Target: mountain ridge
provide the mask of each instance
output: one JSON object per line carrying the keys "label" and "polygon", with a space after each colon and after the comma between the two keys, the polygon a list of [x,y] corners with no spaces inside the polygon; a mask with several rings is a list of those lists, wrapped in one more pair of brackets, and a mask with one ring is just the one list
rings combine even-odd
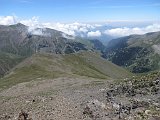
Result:
{"label": "mountain ridge", "polygon": [[159,60],[160,62],[159,47],[158,47],[160,44],[160,32],[151,32],[153,33],[149,33],[142,35],[132,35],[115,39],[109,42],[107,48],[103,54],[103,57],[107,59],[120,66],[126,67],[127,68],[131,71],[135,73],[140,73],[152,71],[160,69],[160,65]]}
{"label": "mountain ridge", "polygon": [[3,78],[2,77],[0,88],[2,88],[5,86],[16,85],[14,84],[35,80],[39,78],[48,79],[52,79],[65,76],[74,77],[78,78],[81,77],[88,77],[98,79],[105,79],[103,80],[110,79],[122,79],[130,76],[133,74],[126,70],[102,58],[99,53],[86,51],[81,51],[81,52],[69,54],[63,54],[43,53],[37,53],[26,59],[22,62],[16,66]]}
{"label": "mountain ridge", "polygon": [[[0,51],[3,52],[3,57],[5,53],[7,57],[8,54],[12,54],[16,57],[15,58],[21,57],[22,58],[21,61],[35,53],[40,52],[54,53],[61,54],[67,54],[77,52],[81,50],[87,50],[92,48],[86,48],[89,46],[84,43],[91,44],[83,40],[75,38],[64,33],[59,31],[47,28],[30,28],[20,23],[18,23],[18,24],[6,26],[2,25],[0,27]],[[0,72],[0,76],[3,76],[6,71],[18,64],[17,62],[13,63],[13,65],[10,65],[6,60],[5,64],[7,65],[2,65]],[[1,61],[4,61],[2,54],[0,57]],[[10,62],[10,58],[12,60],[9,56],[8,59]]]}

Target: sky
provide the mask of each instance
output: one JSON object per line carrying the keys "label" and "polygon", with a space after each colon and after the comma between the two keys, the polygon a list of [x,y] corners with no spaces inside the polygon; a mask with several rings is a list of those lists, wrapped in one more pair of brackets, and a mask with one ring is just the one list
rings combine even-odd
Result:
{"label": "sky", "polygon": [[43,22],[50,21],[67,23],[66,22],[101,22],[108,20],[130,20],[145,21],[152,20],[156,21],[160,20],[160,0],[0,0],[0,16],[15,15],[21,18],[25,19],[30,18],[34,16],[38,16]]}
{"label": "sky", "polygon": [[0,0],[0,25],[9,25],[19,23],[25,24],[25,25],[29,26],[29,29],[32,30],[36,28],[50,28],[58,30],[73,36],[90,37],[99,37],[107,39],[107,36],[116,37],[126,36],[132,34],[144,34],[150,32],[160,31],[160,0]]}

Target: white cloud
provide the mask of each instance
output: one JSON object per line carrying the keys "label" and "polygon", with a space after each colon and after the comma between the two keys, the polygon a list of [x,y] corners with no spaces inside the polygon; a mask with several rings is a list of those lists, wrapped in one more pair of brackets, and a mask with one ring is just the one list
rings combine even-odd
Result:
{"label": "white cloud", "polygon": [[38,28],[43,28],[44,26],[39,22],[39,18],[35,16],[30,19],[26,20],[20,20],[19,22],[27,26],[29,26],[29,31],[33,31],[31,30]]}
{"label": "white cloud", "polygon": [[0,16],[0,25],[10,25],[18,23],[17,22],[16,17],[14,16]]}
{"label": "white cloud", "polygon": [[145,28],[146,32],[149,32],[147,31],[151,32],[160,31],[160,24],[152,24],[154,25],[150,25]]}
{"label": "white cloud", "polygon": [[46,28],[37,28],[33,29],[29,29],[28,33],[29,32],[31,34],[35,35],[46,36],[50,37],[51,36],[50,33],[46,33]]}
{"label": "white cloud", "polygon": [[60,23],[43,23],[43,26],[49,28],[58,30],[70,35],[75,36],[77,35],[77,33],[81,34],[82,33],[86,33],[91,29],[95,28],[95,26],[94,25],[79,23],[75,22],[75,23],[64,24]]}
{"label": "white cloud", "polygon": [[122,37],[120,36],[125,36],[133,34],[144,34],[149,32],[153,32],[160,31],[160,24],[152,24],[154,25],[145,26],[147,27],[138,28],[140,27],[130,28],[126,27],[122,28],[117,28],[105,30],[104,34],[113,36]]}
{"label": "white cloud", "polygon": [[[35,16],[30,19],[19,19],[18,17],[14,16],[0,16],[0,25],[13,25],[11,24],[21,23],[25,25],[29,26],[29,27],[28,31],[32,33],[33,34],[41,35],[43,33],[44,35],[44,29],[42,29],[43,31],[40,30],[36,31],[36,28],[49,28],[64,32],[65,33],[69,35],[75,36],[88,37],[100,37],[103,35],[108,35],[112,36],[117,37],[125,36],[133,34],[144,34],[150,32],[160,31],[160,24],[155,24],[149,25],[145,27],[125,27],[109,28],[107,30],[107,28],[106,24],[95,24],[77,23],[79,22],[63,24],[64,23],[50,23],[52,22],[45,23],[47,22],[43,23],[40,22],[38,17],[35,17]],[[112,26],[112,22],[108,22],[107,26]],[[122,21],[125,23],[128,21]]]}
{"label": "white cloud", "polygon": [[70,35],[75,36],[78,34],[85,37],[87,34],[87,32],[91,30],[97,28],[95,27],[101,26],[97,24],[93,25],[89,24],[79,23],[78,22],[65,24],[61,23],[41,23],[39,22],[39,18],[35,16],[30,19],[23,19],[21,20],[16,17],[12,16],[7,16],[5,17],[0,17],[0,24],[3,25],[9,25],[19,23],[21,23],[27,26],[29,26],[29,27],[28,31],[34,33],[40,33],[40,31],[32,32],[37,28],[49,28],[64,32],[65,33]]}
{"label": "white cloud", "polygon": [[94,32],[93,31],[89,32],[88,32],[87,36],[90,37],[100,37],[101,36],[101,32],[98,30]]}
{"label": "white cloud", "polygon": [[71,26],[67,24],[57,23],[42,23],[43,28],[44,27],[53,29],[64,32],[64,33],[74,36],[76,36],[75,32],[77,28],[76,26]]}
{"label": "white cloud", "polygon": [[29,32],[33,33],[31,34],[38,35],[43,35],[43,33],[42,29],[36,29],[38,30],[35,29]]}
{"label": "white cloud", "polygon": [[[20,20],[19,22],[29,27],[28,30],[28,32],[34,35],[39,35],[48,36],[52,36],[44,31],[46,31],[46,30],[44,26],[44,25],[39,22],[39,18],[35,16],[30,19],[26,20]],[[38,28],[40,29],[37,29]]]}
{"label": "white cloud", "polygon": [[78,30],[81,32],[85,32],[84,33],[88,32],[88,29],[86,27],[82,27]]}
{"label": "white cloud", "polygon": [[69,39],[73,39],[71,40],[75,39],[75,37],[68,35],[64,33],[62,35],[63,37]]}

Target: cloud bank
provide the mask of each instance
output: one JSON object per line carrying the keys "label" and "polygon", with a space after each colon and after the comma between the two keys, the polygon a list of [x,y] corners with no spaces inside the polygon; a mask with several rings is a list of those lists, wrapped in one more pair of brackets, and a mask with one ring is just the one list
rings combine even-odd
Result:
{"label": "cloud bank", "polygon": [[28,31],[29,33],[35,35],[44,36],[51,37],[51,34],[46,32],[46,28],[36,28],[30,29],[29,27]]}
{"label": "cloud bank", "polygon": [[[44,30],[43,28],[49,28],[64,32],[65,33],[69,35],[75,36],[88,37],[103,37],[107,36],[120,37],[129,35],[134,34],[144,34],[149,32],[153,32],[160,31],[160,24],[156,23],[158,24],[154,23],[149,25],[149,24],[144,27],[126,27],[128,26],[120,27],[106,27],[108,26],[106,25],[111,26],[113,25],[111,23],[95,24],[77,23],[79,22],[71,23],[65,23],[67,24],[61,23],[54,23],[48,22],[42,23],[40,22],[38,17],[33,17],[30,19],[19,19],[18,17],[14,16],[0,16],[0,25],[10,25],[18,23],[21,23],[25,25],[29,26],[29,32],[31,32],[38,35],[44,34]],[[37,28],[41,28],[43,29],[41,30],[35,31],[36,29]]]}
{"label": "cloud bank", "polygon": [[0,25],[10,25],[18,23],[17,22],[17,18],[14,16],[0,16]]}
{"label": "cloud bank", "polygon": [[94,31],[88,32],[87,36],[90,37],[100,37],[102,33],[98,30],[94,32],[92,32]]}
{"label": "cloud bank", "polygon": [[126,27],[122,28],[118,28],[106,30],[103,32],[107,35],[116,36],[118,37],[125,36],[133,34],[144,34],[149,32],[153,32],[160,31],[160,24],[152,24],[154,25],[149,25],[145,27],[140,28],[138,27],[130,28]]}

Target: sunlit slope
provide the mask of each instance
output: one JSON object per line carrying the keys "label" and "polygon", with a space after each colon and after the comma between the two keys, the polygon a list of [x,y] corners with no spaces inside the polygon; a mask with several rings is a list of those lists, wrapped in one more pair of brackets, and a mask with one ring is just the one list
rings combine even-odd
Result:
{"label": "sunlit slope", "polygon": [[95,78],[100,79],[109,79],[113,78],[116,79],[120,79],[131,75],[131,73],[130,73],[124,69],[119,67],[118,66],[111,63],[100,57],[100,55],[96,53],[92,52],[79,52],[81,53],[76,53],[64,55],[52,54],[35,54],[25,60],[18,65],[6,76],[1,80],[0,88],[15,85],[15,84],[34,80],[47,79],[51,79],[59,77],[80,77],[82,76]]}

